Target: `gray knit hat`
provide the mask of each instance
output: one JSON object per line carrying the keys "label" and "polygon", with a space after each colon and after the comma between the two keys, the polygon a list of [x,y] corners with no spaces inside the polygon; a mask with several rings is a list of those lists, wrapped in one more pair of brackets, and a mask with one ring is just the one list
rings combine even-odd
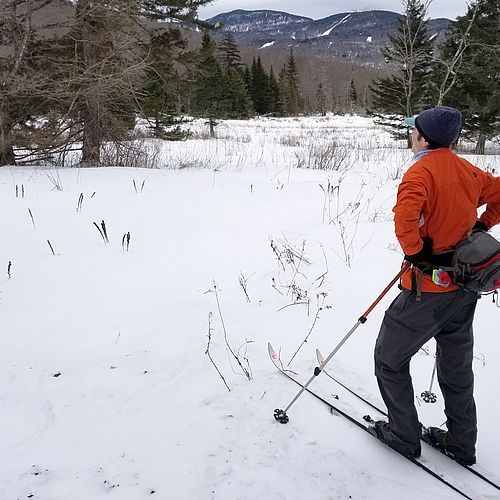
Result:
{"label": "gray knit hat", "polygon": [[422,112],[417,116],[413,118],[404,119],[405,124],[411,126],[415,126],[428,142],[436,146],[448,147],[458,139],[461,130],[462,120],[462,116],[459,110],[451,107],[443,106],[438,106],[428,109]]}

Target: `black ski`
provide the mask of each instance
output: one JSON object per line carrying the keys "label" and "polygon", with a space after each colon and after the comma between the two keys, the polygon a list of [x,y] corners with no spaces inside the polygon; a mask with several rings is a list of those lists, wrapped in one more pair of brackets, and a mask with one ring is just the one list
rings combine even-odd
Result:
{"label": "black ski", "polygon": [[316,354],[318,362],[320,365],[324,374],[351,394],[378,412],[382,415],[387,416],[387,413],[383,410],[379,408],[362,396],[358,394],[358,393],[351,389],[329,373],[323,367],[325,359],[324,358],[319,350],[320,349],[316,349]]}
{"label": "black ski", "polygon": [[[490,479],[494,475],[490,472],[482,470],[479,465],[474,465],[474,467],[458,462],[451,456],[444,453],[427,439],[425,435],[426,427],[422,425],[422,435],[420,439],[442,453],[447,457],[463,467],[476,476],[498,490],[500,490],[500,480]],[[368,400],[351,389],[329,373],[322,367],[322,372],[354,396],[381,414],[387,417],[387,413],[370,402]],[[321,367],[323,365],[324,359],[320,351],[316,348],[316,356]],[[481,469],[481,472],[477,469]]]}
{"label": "black ski", "polygon": [[477,465],[471,466],[467,465],[456,460],[453,456],[448,454],[442,450],[428,439],[427,434],[427,428],[421,424],[422,432],[421,439],[430,446],[440,452],[451,460],[455,462],[475,475],[498,490],[500,490],[500,480],[495,478],[495,480],[489,478],[494,475],[487,471],[478,472],[480,471],[476,469],[481,467]]}
{"label": "black ski", "polygon": [[[422,459],[417,459],[400,453],[396,450],[392,450],[401,456],[413,463],[439,481],[465,498],[472,500],[476,500],[481,497],[474,493],[471,496],[445,478],[446,473],[434,470],[424,463]],[[374,436],[371,430],[371,425],[364,421],[359,420],[339,408],[318,394],[308,388],[304,389],[311,395],[323,403],[329,408],[331,413],[337,414],[342,416],[352,423],[372,436]],[[268,350],[271,360],[279,372],[298,385],[304,387],[301,383],[297,380],[280,365],[280,361],[270,343],[268,343]],[[284,420],[280,420],[278,416],[283,417],[283,410],[275,410],[275,419],[284,423],[288,422],[288,417]],[[431,466],[433,467],[437,470],[436,466]]]}

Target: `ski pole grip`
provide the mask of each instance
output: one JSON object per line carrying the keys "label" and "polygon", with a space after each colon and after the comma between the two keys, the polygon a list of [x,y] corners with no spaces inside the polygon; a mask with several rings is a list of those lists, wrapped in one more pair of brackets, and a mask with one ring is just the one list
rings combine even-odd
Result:
{"label": "ski pole grip", "polygon": [[377,298],[366,311],[359,319],[358,321],[363,324],[367,321],[367,317],[378,304],[381,300],[406,271],[410,267],[411,263],[407,262],[406,261],[399,273],[395,276],[387,286],[380,294]]}

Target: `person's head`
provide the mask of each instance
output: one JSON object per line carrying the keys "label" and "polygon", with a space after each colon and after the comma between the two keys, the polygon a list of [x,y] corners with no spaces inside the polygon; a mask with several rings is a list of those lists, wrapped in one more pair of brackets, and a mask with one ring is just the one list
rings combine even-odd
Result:
{"label": "person's head", "polygon": [[412,133],[412,149],[414,153],[429,149],[448,148],[454,144],[458,138],[461,130],[462,122],[462,116],[459,110],[451,107],[443,106],[437,106],[422,112],[414,118],[405,119],[405,124],[415,127]]}

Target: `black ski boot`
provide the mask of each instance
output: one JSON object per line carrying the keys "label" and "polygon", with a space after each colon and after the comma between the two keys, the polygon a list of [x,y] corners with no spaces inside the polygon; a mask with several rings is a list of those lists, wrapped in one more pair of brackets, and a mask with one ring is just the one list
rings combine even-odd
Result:
{"label": "black ski boot", "polygon": [[379,440],[403,455],[412,458],[420,458],[421,450],[420,444],[416,447],[404,441],[392,431],[388,423],[381,420],[375,422],[372,428],[374,432],[373,433]]}
{"label": "black ski boot", "polygon": [[476,463],[476,458],[475,453],[467,453],[453,435],[448,432],[436,427],[429,427],[423,431],[422,438],[432,446],[456,461],[461,464],[468,466],[470,466]]}

